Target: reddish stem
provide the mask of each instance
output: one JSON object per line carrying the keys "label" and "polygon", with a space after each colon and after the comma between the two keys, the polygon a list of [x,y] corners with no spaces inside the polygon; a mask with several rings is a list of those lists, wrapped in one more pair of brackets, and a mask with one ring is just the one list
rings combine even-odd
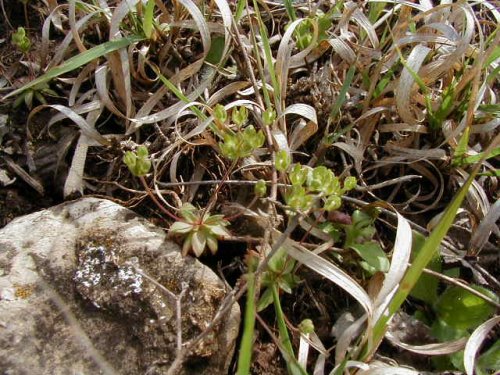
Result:
{"label": "reddish stem", "polygon": [[160,210],[171,218],[176,221],[183,221],[183,220],[165,208],[158,200],[149,187],[144,177],[142,176],[139,177],[148,195],[153,201],[160,209]]}

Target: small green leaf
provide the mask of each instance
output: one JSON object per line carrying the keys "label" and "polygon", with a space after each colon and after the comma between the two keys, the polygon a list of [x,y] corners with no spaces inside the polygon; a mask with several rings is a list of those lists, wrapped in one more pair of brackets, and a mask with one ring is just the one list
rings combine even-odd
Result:
{"label": "small green leaf", "polygon": [[204,60],[211,64],[216,65],[220,63],[222,58],[222,56],[224,49],[225,40],[223,36],[219,36],[217,37],[213,37],[209,52]]}
{"label": "small green leaf", "polygon": [[150,39],[152,34],[153,26],[154,9],[155,5],[155,0],[148,0],[148,1],[145,8],[143,20],[143,30],[145,35],[147,39]]}
{"label": "small green leaf", "polygon": [[148,157],[148,152],[146,146],[139,146],[136,152],[127,151],[123,158],[124,163],[126,164],[132,174],[139,177],[148,174],[151,167],[151,162]]}
{"label": "small green leaf", "polygon": [[276,159],[275,164],[276,168],[279,172],[283,172],[287,170],[290,165],[291,161],[291,157],[287,151],[282,149],[283,150],[279,150],[276,154]]}
{"label": "small green leaf", "polygon": [[[435,306],[435,309],[440,319],[453,328],[462,329],[471,329],[475,328],[488,319],[495,312],[495,308],[481,298],[458,286],[451,286],[440,297]],[[478,286],[470,286],[478,291],[495,300],[499,298],[492,292],[485,288]]]}
{"label": "small green leaf", "polygon": [[191,238],[192,249],[194,253],[198,258],[202,255],[206,245],[207,239],[207,237],[204,231],[200,230],[199,230],[192,233],[192,240]]}
{"label": "small green leaf", "polygon": [[131,171],[133,171],[135,168],[137,160],[137,155],[134,153],[130,151],[127,151],[124,156],[123,159],[124,162],[130,170]]}
{"label": "small green leaf", "polygon": [[272,272],[277,273],[281,273],[285,267],[287,258],[286,252],[285,248],[282,247],[278,249],[278,250],[269,261],[268,263],[268,267]]}
{"label": "small green leaf", "polygon": [[228,231],[224,228],[225,223],[221,223],[217,225],[204,225],[210,232],[219,237],[229,237],[230,235]]}
{"label": "small green leaf", "polygon": [[31,43],[29,39],[26,35],[26,30],[22,27],[18,27],[17,31],[14,33],[12,35],[11,41],[21,52],[26,53],[30,50]]}
{"label": "small green leaf", "polygon": [[208,235],[207,238],[207,245],[209,248],[212,254],[214,255],[217,253],[218,247],[218,241],[216,237],[212,235]]}
{"label": "small green leaf", "polygon": [[328,211],[332,211],[337,210],[341,207],[342,203],[342,201],[340,197],[336,195],[330,195],[326,200],[324,205],[324,209]]}
{"label": "small green leaf", "polygon": [[388,272],[390,265],[390,263],[385,253],[377,242],[370,241],[360,244],[351,244],[350,248],[354,250],[358,255],[372,267],[377,271],[382,272]]}
{"label": "small green leaf", "polygon": [[344,188],[344,191],[348,191],[353,190],[356,186],[357,185],[357,181],[356,177],[352,176],[347,176],[349,177],[346,177],[343,184]]}
{"label": "small green leaf", "polygon": [[272,124],[275,121],[276,117],[276,113],[273,108],[269,108],[263,112],[263,120],[264,124],[268,126]]}
{"label": "small green leaf", "polygon": [[184,234],[188,233],[193,230],[193,225],[189,223],[178,221],[171,225],[170,230],[169,228],[169,233],[174,235],[179,234]]}
{"label": "small green leaf", "polygon": [[257,312],[259,312],[263,310],[273,303],[273,297],[271,288],[266,288],[264,292],[262,294],[257,304]]}

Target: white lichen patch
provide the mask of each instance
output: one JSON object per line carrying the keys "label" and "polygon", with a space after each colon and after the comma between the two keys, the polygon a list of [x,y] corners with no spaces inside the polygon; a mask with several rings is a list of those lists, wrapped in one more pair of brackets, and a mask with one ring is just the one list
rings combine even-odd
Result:
{"label": "white lichen patch", "polygon": [[74,281],[78,282],[87,287],[97,286],[102,280],[102,271],[106,269],[106,258],[105,254],[106,250],[104,246],[89,246],[83,250],[80,259],[80,263],[74,277]]}
{"label": "white lichen patch", "polygon": [[124,297],[133,294],[140,294],[143,290],[143,277],[134,267],[128,264],[121,264],[113,249],[103,245],[88,244],[80,249],[78,253],[78,257],[79,263],[73,279],[82,295],[88,299],[97,307],[101,306],[101,301],[113,299],[112,295],[119,295]]}
{"label": "white lichen patch", "polygon": [[[118,289],[124,283],[128,284],[128,288],[129,290],[125,292],[125,296],[133,292],[137,294],[142,292],[142,286],[143,280],[142,275],[134,271],[134,268],[130,266],[126,266],[124,267],[120,267],[117,272],[116,276],[112,276],[110,281],[115,284],[114,289]],[[115,282],[118,281],[118,283]]]}

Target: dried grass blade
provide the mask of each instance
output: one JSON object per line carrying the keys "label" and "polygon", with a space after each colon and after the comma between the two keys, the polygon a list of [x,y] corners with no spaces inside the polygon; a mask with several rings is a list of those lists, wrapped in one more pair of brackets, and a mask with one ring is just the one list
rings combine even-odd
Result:
{"label": "dried grass blade", "polygon": [[50,27],[52,23],[58,29],[62,31],[60,20],[59,10],[68,5],[60,5],[51,10],[51,12],[44,21],[41,34],[42,38],[41,44],[40,55],[41,66],[43,69],[46,64],[47,54],[49,50],[50,36]]}
{"label": "dried grass blade", "polygon": [[369,364],[370,369],[366,370],[362,370],[356,374],[363,375],[417,375],[421,374],[420,372],[410,369],[402,367],[391,366],[381,362],[374,362]]}
{"label": "dried grass blade", "polygon": [[350,64],[353,64],[356,60],[356,55],[354,51],[352,49],[342,38],[336,37],[335,38],[329,39],[328,42],[332,47],[335,52],[343,59]]}
{"label": "dried grass blade", "polygon": [[60,105],[42,105],[33,110],[30,114],[28,118],[28,123],[29,123],[33,115],[39,111],[44,108],[52,108],[64,114],[68,118],[74,122],[79,127],[83,134],[87,135],[88,137],[97,141],[102,145],[108,145],[109,141],[105,138],[82,117],[75,112],[71,109],[67,107]]}
{"label": "dried grass blade", "polygon": [[300,103],[296,103],[291,105],[287,107],[286,108],[282,115],[285,116],[289,114],[295,114],[303,117],[311,121],[317,125],[318,123],[316,112],[315,108],[307,104]]}
{"label": "dried grass blade", "polygon": [[410,259],[412,243],[412,233],[411,228],[408,222],[403,216],[396,212],[397,218],[397,228],[396,237],[392,254],[391,263],[389,270],[385,275],[381,290],[379,292],[374,302],[374,306],[375,310],[374,315],[374,320],[377,321],[381,315],[385,313],[388,306],[392,298],[399,286],[401,281],[405,274],[408,263]]}
{"label": "dried grass blade", "polygon": [[[84,186],[83,181],[84,170],[85,166],[88,149],[90,145],[90,139],[85,134],[81,134],[78,140],[73,156],[70,169],[69,170],[68,175],[64,184],[63,195],[65,198],[75,193],[83,194],[83,190]],[[99,109],[89,113],[86,118],[87,123],[93,128],[95,128],[95,124],[102,112],[102,105]]]}
{"label": "dried grass blade", "polygon": [[473,253],[478,253],[487,242],[491,232],[495,230],[498,232],[498,227],[496,224],[500,217],[500,198],[493,205],[488,212],[481,221],[481,222],[474,232],[470,242],[469,246]]}
{"label": "dried grass blade", "polygon": [[[359,26],[365,30],[371,43],[374,48],[379,48],[379,41],[374,27],[368,19],[358,7],[352,13],[352,18],[357,22]],[[350,8],[354,6],[357,7],[354,2],[350,2],[346,3],[346,8]]]}
{"label": "dried grass blade", "polygon": [[458,352],[464,348],[468,338],[462,338],[457,340],[437,343],[422,345],[412,345],[401,342],[400,340],[393,335],[388,332],[385,337],[392,343],[396,346],[411,352],[419,354],[431,356],[446,355]]}
{"label": "dried grass blade", "polygon": [[97,92],[99,96],[101,103],[109,110],[114,114],[122,118],[127,118],[114,104],[109,96],[109,93],[107,85],[107,72],[108,68],[107,65],[100,65],[95,71],[95,81]]}
{"label": "dried grass blade", "polygon": [[[295,45],[292,38],[295,30],[299,24],[306,19],[297,19],[289,25],[279,45],[275,64],[276,66],[277,78],[280,83],[280,92],[281,98],[285,98],[287,89],[289,68],[292,61],[291,53]],[[318,33],[318,27],[316,22],[311,22],[313,26],[313,36],[311,41],[307,48],[293,56],[293,59],[297,61],[304,61],[305,58],[310,52],[316,44]],[[278,116],[282,115],[278,112]]]}
{"label": "dried grass blade", "polygon": [[73,156],[71,166],[69,170],[68,175],[65,182],[63,190],[63,194],[64,198],[65,198],[75,193],[83,194],[83,175],[87,154],[89,144],[89,140],[87,136],[83,134],[81,134],[78,140]]}
{"label": "dried grass blade", "polygon": [[496,326],[500,324],[500,316],[495,316],[479,326],[472,334],[469,338],[465,347],[464,354],[464,364],[465,370],[467,375],[474,375],[475,361],[476,355],[484,341],[487,337],[488,333]]}
{"label": "dried grass blade", "polygon": [[422,45],[418,45],[413,48],[410,54],[399,79],[396,91],[396,104],[398,112],[403,121],[411,125],[418,123],[419,121],[414,115],[411,110],[412,106],[411,103],[411,99],[415,82],[415,78],[411,71],[418,72],[427,55],[431,52],[431,49]]}
{"label": "dried grass blade", "polygon": [[80,53],[87,51],[87,49],[84,45],[79,35],[78,28],[76,24],[76,4],[75,0],[69,0],[69,20],[70,30],[76,45]]}
{"label": "dried grass blade", "polygon": [[344,290],[359,302],[370,318],[371,318],[373,310],[373,305],[368,295],[362,287],[352,278],[349,275],[332,263],[309,251],[298,243],[290,239],[286,239],[284,245],[289,255],[312,270],[323,276],[333,282]]}

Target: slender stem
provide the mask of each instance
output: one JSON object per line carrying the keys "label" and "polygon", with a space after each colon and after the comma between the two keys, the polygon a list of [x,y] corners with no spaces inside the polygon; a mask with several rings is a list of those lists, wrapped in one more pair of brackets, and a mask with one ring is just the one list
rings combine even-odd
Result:
{"label": "slender stem", "polygon": [[154,194],[149,187],[144,177],[145,176],[140,176],[140,179],[148,195],[153,201],[160,209],[162,212],[166,214],[171,218],[176,221],[182,221],[182,219],[172,213],[163,206],[158,200]]}
{"label": "slender stem", "polygon": [[[223,218],[228,221],[233,221],[242,216],[243,214],[244,216],[244,211],[241,211],[234,215],[227,217]],[[249,209],[256,203],[259,198],[260,197],[255,196],[249,204],[248,203],[247,209]]]}
{"label": "slender stem", "polygon": [[231,165],[226,171],[221,181],[218,185],[215,191],[210,200],[204,209],[202,214],[201,217],[202,218],[204,217],[206,212],[210,212],[217,199],[217,195],[221,189],[225,182],[227,180],[234,169],[239,159],[235,159],[232,163]]}

